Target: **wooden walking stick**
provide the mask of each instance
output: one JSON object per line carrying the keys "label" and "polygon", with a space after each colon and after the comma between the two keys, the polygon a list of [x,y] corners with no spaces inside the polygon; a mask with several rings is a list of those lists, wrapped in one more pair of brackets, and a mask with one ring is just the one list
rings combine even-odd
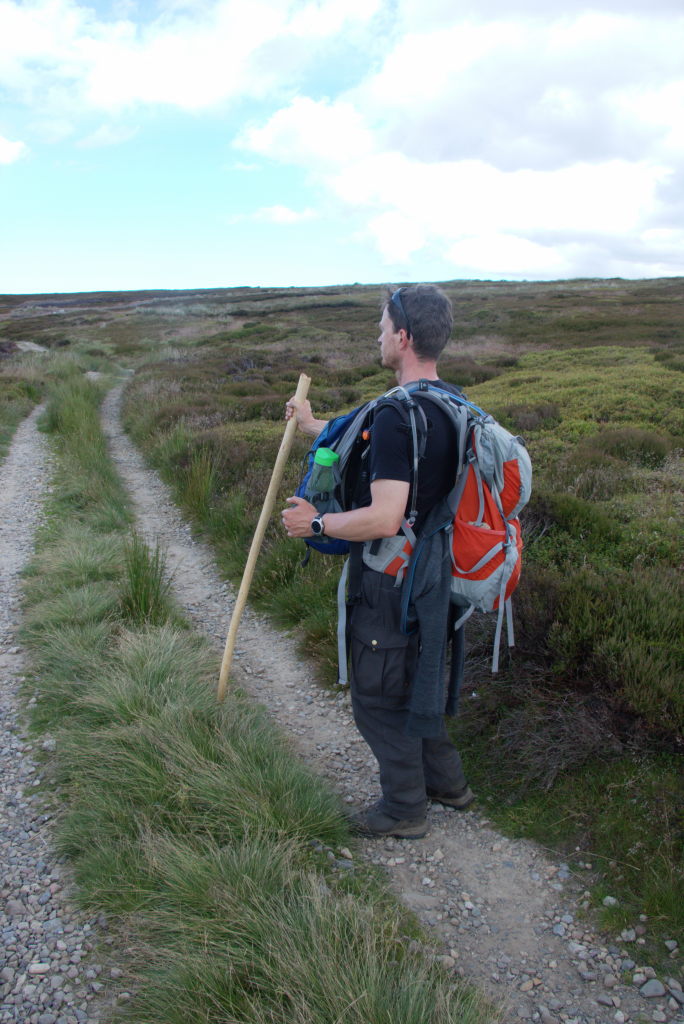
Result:
{"label": "wooden walking stick", "polygon": [[[297,427],[297,418],[294,414],[287,422],[261,513],[253,538],[243,576],[235,604],[228,632],[220,673],[217,694],[219,702],[224,699],[240,620],[245,606],[257,559],[273,508]],[[301,373],[294,399],[299,402],[306,400],[311,380],[308,376]]]}

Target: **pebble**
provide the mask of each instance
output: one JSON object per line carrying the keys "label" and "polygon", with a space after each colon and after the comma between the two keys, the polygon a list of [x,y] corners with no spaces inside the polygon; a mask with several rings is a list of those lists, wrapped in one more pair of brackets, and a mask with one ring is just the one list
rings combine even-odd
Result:
{"label": "pebble", "polygon": [[667,995],[665,987],[658,979],[654,978],[647,981],[639,990],[640,994],[645,998],[657,998]]}

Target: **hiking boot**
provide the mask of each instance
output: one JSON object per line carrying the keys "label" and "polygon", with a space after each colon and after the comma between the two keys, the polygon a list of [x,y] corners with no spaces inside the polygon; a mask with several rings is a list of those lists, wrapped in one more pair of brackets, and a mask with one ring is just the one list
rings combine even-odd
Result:
{"label": "hiking boot", "polygon": [[441,794],[429,788],[426,791],[428,798],[435,802],[460,810],[464,810],[475,800],[475,796],[467,783],[461,790],[450,793],[445,793]]}
{"label": "hiking boot", "polygon": [[355,828],[360,834],[370,836],[390,836],[411,839],[423,838],[427,832],[427,821],[425,816],[415,819],[398,819],[388,814],[376,804],[355,820]]}

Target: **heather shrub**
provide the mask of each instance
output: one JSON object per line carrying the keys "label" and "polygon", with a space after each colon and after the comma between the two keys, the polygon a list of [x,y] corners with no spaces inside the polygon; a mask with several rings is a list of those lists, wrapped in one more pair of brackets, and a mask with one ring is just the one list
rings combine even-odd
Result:
{"label": "heather shrub", "polygon": [[651,468],[658,468],[662,466],[667,455],[673,446],[671,439],[662,434],[653,431],[631,427],[625,427],[620,429],[600,431],[589,443],[594,450],[601,451],[608,455],[634,464]]}
{"label": "heather shrub", "polygon": [[540,542],[542,537],[552,539],[560,554],[562,550],[563,535],[581,544],[585,552],[601,554],[611,550],[621,540],[621,530],[615,519],[592,503],[570,494],[549,492],[540,488],[533,492],[531,500],[525,511],[524,521],[526,531]]}
{"label": "heather shrub", "polygon": [[550,429],[557,427],[561,421],[561,414],[558,404],[554,402],[546,402],[544,403],[511,405],[497,411],[497,415],[503,425],[514,431],[522,432],[536,430],[542,427]]}

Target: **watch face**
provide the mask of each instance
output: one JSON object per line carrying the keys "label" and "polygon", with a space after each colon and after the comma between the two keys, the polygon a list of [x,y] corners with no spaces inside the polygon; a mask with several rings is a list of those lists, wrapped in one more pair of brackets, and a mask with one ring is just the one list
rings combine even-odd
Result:
{"label": "watch face", "polygon": [[311,528],[314,535],[318,535],[322,534],[323,530],[323,525],[319,517],[312,519]]}

